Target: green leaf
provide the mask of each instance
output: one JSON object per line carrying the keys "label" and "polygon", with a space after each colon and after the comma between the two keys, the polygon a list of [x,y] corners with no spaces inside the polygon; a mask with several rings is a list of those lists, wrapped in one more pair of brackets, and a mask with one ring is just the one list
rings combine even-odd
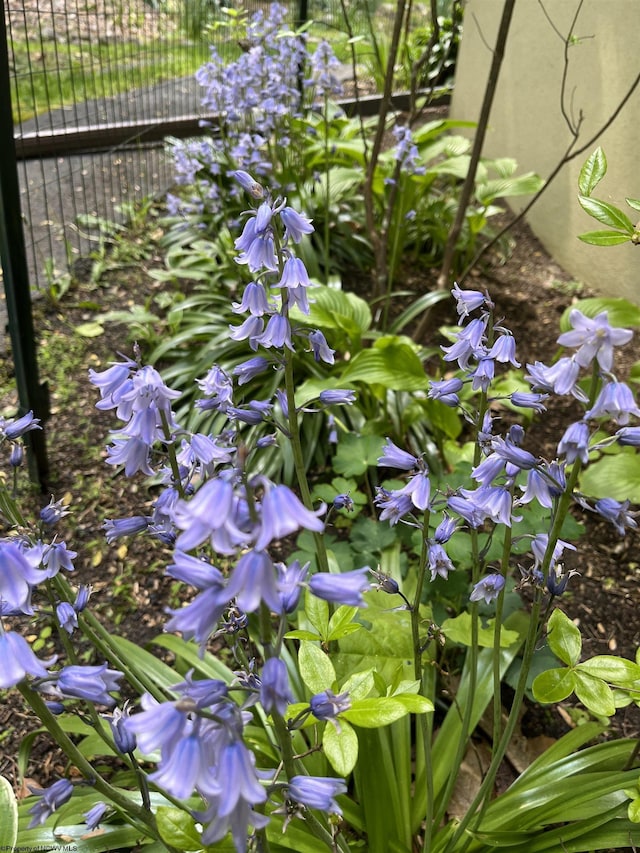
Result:
{"label": "green leaf", "polygon": [[450,290],[438,289],[423,294],[412,302],[389,326],[389,331],[393,334],[398,334],[419,315],[421,315],[439,302],[450,298]]}
{"label": "green leaf", "polygon": [[403,704],[407,711],[414,714],[428,713],[433,711],[434,707],[432,702],[424,696],[407,693],[393,694],[393,699]]}
{"label": "green leaf", "polygon": [[607,162],[605,154],[600,145],[589,157],[585,162],[580,171],[578,182],[579,192],[584,196],[590,196],[597,185],[602,179],[606,173],[607,169]]}
{"label": "green leaf", "polygon": [[319,326],[325,329],[335,329],[345,333],[352,342],[359,345],[363,334],[370,328],[372,320],[371,311],[367,302],[354,294],[335,288],[327,286],[319,286],[309,289],[310,309],[310,315],[304,317],[305,323],[314,326]]}
{"label": "green leaf", "polygon": [[630,235],[626,233],[617,231],[593,231],[578,235],[578,239],[587,244],[606,247],[607,246],[620,245],[627,242],[631,239]]}
{"label": "green leaf", "polygon": [[327,640],[332,641],[337,640],[351,632],[352,628],[356,629],[363,627],[360,625],[353,625],[353,620],[358,612],[359,608],[342,605],[336,609],[329,622]]}
{"label": "green leaf", "polygon": [[562,663],[573,666],[577,663],[580,657],[582,642],[580,631],[574,623],[559,609],[555,609],[548,622],[548,633],[547,638],[550,649]]}
{"label": "green leaf", "polygon": [[574,671],[575,679],[574,692],[583,705],[595,716],[612,716],[617,711],[612,690],[605,682],[600,679],[583,672],[578,668]]}
{"label": "green leaf", "polygon": [[[472,621],[471,614],[465,611],[456,617],[447,619],[441,625],[442,633],[451,641],[467,646],[471,645],[471,629]],[[486,626],[479,626],[478,635],[478,642],[481,647],[493,647],[494,639],[494,620],[489,620]],[[500,635],[500,647],[505,648],[518,641],[519,636],[517,631],[509,630],[503,626]]]}
{"label": "green leaf", "polygon": [[74,328],[75,333],[83,337],[91,338],[101,336],[104,332],[104,326],[100,323],[96,321],[83,323]]}
{"label": "green leaf", "polygon": [[0,776],[0,850],[5,850],[12,851],[16,843],[18,832],[18,812],[17,801],[10,783],[5,777]]}
{"label": "green leaf", "polygon": [[345,777],[351,773],[356,764],[358,755],[358,738],[352,727],[341,718],[340,731],[331,723],[326,724],[323,736],[323,746],[326,757],[333,768],[339,775]]}
{"label": "green leaf", "polygon": [[383,437],[370,435],[357,435],[352,433],[347,435],[340,441],[333,465],[335,471],[347,477],[363,475],[371,467],[377,465],[377,460],[381,454],[384,441]]}
{"label": "green leaf", "polygon": [[336,673],[328,655],[324,653],[320,647],[308,641],[302,641],[299,649],[298,661],[301,677],[313,695],[332,687],[336,679]]}
{"label": "green leaf", "polygon": [[201,850],[203,846],[200,836],[195,827],[194,819],[184,811],[173,807],[162,806],[157,809],[156,816],[158,829],[164,841],[169,845],[181,851]]}
{"label": "green leaf", "polygon": [[388,725],[406,715],[409,711],[405,705],[394,698],[384,697],[368,698],[352,703],[351,708],[340,715],[340,720],[345,719],[354,725],[365,728],[375,728]]}
{"label": "green leaf", "polygon": [[626,198],[625,199],[626,203],[633,209],[637,211],[640,211],[640,199]]}
{"label": "green leaf", "polygon": [[640,689],[640,667],[637,663],[612,655],[599,655],[579,664],[576,669],[614,685],[629,688]]}
{"label": "green leaf", "polygon": [[588,215],[600,222],[613,228],[624,231],[631,235],[634,231],[633,223],[625,213],[613,205],[604,201],[581,195],[578,202]]}
{"label": "green leaf", "polygon": [[538,675],[534,680],[532,686],[533,695],[536,701],[546,704],[558,702],[563,700],[573,693],[575,687],[576,679],[573,670],[565,668],[555,668],[546,671]]}
{"label": "green leaf", "polygon": [[323,639],[326,639],[328,633],[329,619],[329,606],[326,601],[315,596],[308,590],[305,593],[305,614],[307,619]]}
{"label": "green leaf", "polygon": [[640,823],[640,797],[632,800],[628,807],[628,812],[627,812],[629,820],[634,823]]}
{"label": "green leaf", "polygon": [[294,639],[312,641],[319,641],[323,638],[318,634],[305,630],[293,630],[288,632],[284,635],[285,639]]}
{"label": "green leaf", "polygon": [[341,379],[350,383],[359,381],[374,385],[378,384],[390,389],[401,391],[417,391],[426,389],[428,382],[422,363],[412,346],[403,342],[389,342],[383,345],[377,340],[375,347],[358,352],[344,370]]}
{"label": "green leaf", "polygon": [[340,692],[348,692],[352,703],[364,699],[369,696],[375,685],[374,670],[370,669],[354,673],[341,685]]}
{"label": "green leaf", "polygon": [[596,498],[609,497],[619,501],[629,500],[634,503],[640,502],[640,456],[635,453],[624,452],[616,455],[608,455],[589,465],[580,475],[580,490],[591,497]]}

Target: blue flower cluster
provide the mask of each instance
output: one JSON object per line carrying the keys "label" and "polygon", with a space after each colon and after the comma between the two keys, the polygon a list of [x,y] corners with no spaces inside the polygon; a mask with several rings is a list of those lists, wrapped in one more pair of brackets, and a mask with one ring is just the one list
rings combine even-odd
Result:
{"label": "blue flower cluster", "polygon": [[[237,60],[230,63],[212,47],[210,59],[195,75],[203,90],[201,102],[203,111],[220,122],[220,132],[205,139],[173,140],[171,147],[177,184],[189,188],[193,194],[185,199],[171,193],[168,198],[169,215],[189,216],[218,213],[230,201],[226,179],[230,169],[241,169],[268,180],[277,189],[280,179],[273,166],[274,143],[279,150],[291,152],[291,127],[309,105],[322,98],[341,94],[342,86],[336,74],[338,62],[329,44],[322,40],[313,53],[308,50],[305,34],[294,34],[286,23],[290,12],[285,5],[270,3],[268,12],[258,11],[250,16],[242,41],[243,51]],[[291,187],[282,186],[282,191],[290,191]],[[237,187],[229,190],[237,195]]]}
{"label": "blue flower cluster", "polygon": [[[533,502],[555,513],[559,499],[570,489],[570,497],[582,507],[594,511],[612,523],[620,534],[638,525],[626,502],[605,498],[592,502],[568,485],[567,468],[588,463],[590,453],[602,447],[602,420],[611,420],[621,426],[612,438],[622,445],[640,446],[640,427],[627,426],[631,417],[640,417],[640,412],[631,389],[612,374],[614,347],[628,343],[633,332],[610,326],[605,311],[592,319],[575,310],[570,313],[571,331],[559,335],[558,344],[576,351],[548,366],[540,362],[527,366],[526,378],[532,392],[515,392],[507,396],[513,406],[542,412],[549,395],[572,395],[586,406],[583,418],[568,427],[557,445],[557,458],[550,461],[538,458],[524,448],[525,430],[519,425],[511,426],[504,437],[494,435],[491,405],[503,398],[490,395],[498,364],[517,366],[515,341],[509,330],[493,321],[493,304],[484,292],[460,289],[456,284],[453,290],[460,326],[453,343],[443,348],[445,362],[456,362],[458,374],[431,382],[428,397],[461,410],[466,420],[474,425],[482,453],[471,472],[475,488],[459,488],[451,494],[432,493],[429,473],[423,460],[388,441],[378,465],[408,472],[407,484],[398,489],[378,488],[376,503],[381,510],[380,518],[394,524],[402,521],[421,529],[424,515],[445,509],[440,524],[426,541],[428,565],[432,581],[439,577],[445,579],[455,567],[444,546],[458,528],[484,529],[486,525],[511,525],[520,519],[517,508]],[[531,541],[532,565],[527,579],[545,586],[553,596],[563,593],[571,573],[563,574],[560,560],[565,549],[574,547],[559,539],[550,542],[547,534],[537,534]],[[505,575],[494,571],[482,578],[471,591],[470,600],[492,602],[505,587]],[[465,387],[482,394],[485,402],[480,422],[462,397]],[[582,388],[583,371],[589,371],[595,380],[592,399]]]}

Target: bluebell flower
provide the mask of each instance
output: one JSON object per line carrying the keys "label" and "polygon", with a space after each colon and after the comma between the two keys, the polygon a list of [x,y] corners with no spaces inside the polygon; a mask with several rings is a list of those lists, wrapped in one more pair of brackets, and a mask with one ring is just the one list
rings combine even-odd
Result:
{"label": "bluebell flower", "polygon": [[293,701],[286,664],[279,658],[272,657],[265,661],[260,677],[260,701],[262,706],[267,713],[272,713],[274,708],[280,716],[284,717],[288,706]]}
{"label": "bluebell flower", "polygon": [[261,356],[256,356],[240,364],[235,367],[232,372],[238,379],[238,385],[242,386],[266,370],[270,364],[269,360]]}
{"label": "bluebell flower", "polygon": [[73,785],[68,779],[60,779],[47,788],[43,789],[32,786],[28,786],[30,790],[35,796],[41,798],[28,811],[32,818],[27,828],[32,829],[44,823],[50,815],[69,800],[73,792]]}
{"label": "bluebell flower", "polygon": [[23,464],[24,458],[24,447],[22,444],[14,443],[11,448],[9,459],[9,463],[11,467],[15,468],[19,468]]}
{"label": "bluebell flower", "polygon": [[476,602],[482,600],[489,604],[497,598],[499,594],[505,586],[505,578],[500,574],[496,573],[492,573],[481,579],[474,587],[470,595],[470,601]]}
{"label": "bluebell flower", "polygon": [[321,331],[316,330],[309,333],[308,338],[316,362],[324,361],[326,363],[332,365],[335,361],[334,355],[335,351],[329,347],[325,337]]}
{"label": "bluebell flower", "polygon": [[[232,402],[233,394],[233,384],[231,379],[225,371],[217,365],[214,365],[208,372],[204,379],[197,379],[196,383],[208,400],[207,408],[214,408],[221,411],[225,411],[226,407]],[[254,317],[249,317],[243,325],[252,322],[257,322],[261,331],[263,324],[259,318]],[[243,337],[233,339],[245,339]]]}
{"label": "bluebell flower", "polygon": [[427,550],[428,560],[428,566],[431,573],[431,581],[434,581],[438,576],[446,580],[450,571],[454,571],[455,568],[450,558],[444,549],[442,545],[434,541],[429,541]]}
{"label": "bluebell flower", "polygon": [[280,212],[280,217],[285,227],[285,239],[290,239],[295,243],[299,243],[305,235],[313,233],[314,229],[309,218],[299,213],[289,206],[285,206]]}
{"label": "bluebell flower", "polygon": [[68,698],[79,698],[97,704],[113,707],[116,703],[110,693],[119,689],[118,681],[123,677],[122,673],[116,670],[110,670],[106,663],[98,666],[73,665],[64,667],[57,673],[56,686],[60,694]]}
{"label": "bluebell flower", "polygon": [[462,290],[456,282],[450,292],[456,301],[456,307],[459,318],[463,319],[469,316],[470,312],[482,307],[488,307],[492,309],[493,305],[485,293],[475,290]]}
{"label": "bluebell flower", "polygon": [[260,199],[264,197],[265,193],[264,189],[261,184],[254,179],[250,174],[242,170],[236,170],[228,173],[229,177],[233,178],[255,199]]}
{"label": "bluebell flower", "polygon": [[527,504],[534,500],[538,501],[540,505],[546,508],[552,508],[555,495],[548,478],[539,470],[532,468],[527,473],[527,482],[522,495],[517,502],[519,504]]}
{"label": "bluebell flower", "polygon": [[585,413],[585,419],[604,417],[609,417],[622,426],[628,424],[631,415],[640,418],[640,409],[636,404],[633,393],[627,384],[622,382],[612,381],[605,384],[602,388],[592,408]]}
{"label": "bluebell flower", "polygon": [[311,697],[310,702],[310,710],[314,717],[319,720],[330,720],[335,721],[339,713],[349,710],[351,703],[348,692],[335,695],[332,690],[328,689]]}
{"label": "bluebell flower", "polygon": [[49,503],[40,510],[40,520],[46,525],[50,526],[55,524],[64,517],[70,514],[70,510],[67,509],[63,502],[63,499],[56,501],[51,496]]}
{"label": "bluebell flower", "polygon": [[75,602],[74,602],[73,606],[76,613],[81,613],[86,609],[92,590],[92,586],[88,584],[81,584],[78,589]]}
{"label": "bluebell flower", "polygon": [[545,583],[546,587],[549,593],[554,597],[562,595],[565,591],[570,578],[580,573],[574,570],[565,573],[561,565],[558,564],[550,568]]}
{"label": "bluebell flower", "polygon": [[93,807],[83,814],[88,831],[92,831],[98,827],[108,810],[108,806],[103,802],[99,801]]}
{"label": "bluebell flower", "polygon": [[259,782],[255,767],[255,760],[252,752],[246,747],[242,741],[236,740],[227,745],[221,752],[219,757],[218,778],[225,783],[222,789],[218,806],[218,815],[224,817],[232,814],[242,801],[253,806],[266,801],[267,797],[265,790]]}
{"label": "bluebell flower", "polygon": [[459,403],[459,399],[458,392],[462,389],[464,384],[462,380],[456,377],[447,380],[431,381],[427,395],[429,399],[435,399],[450,407],[456,407]]}
{"label": "bluebell flower", "polygon": [[444,544],[448,542],[457,529],[457,520],[450,517],[445,512],[442,519],[436,528],[433,537],[433,541],[440,544]]}
{"label": "bluebell flower", "polygon": [[390,576],[378,570],[370,569],[370,572],[375,579],[376,583],[372,585],[373,589],[384,592],[388,594],[400,594],[400,587],[397,581]]}
{"label": "bluebell flower", "polygon": [[346,793],[347,789],[346,783],[342,779],[308,776],[294,776],[288,782],[288,797],[292,800],[305,806],[329,813],[343,814],[335,799],[336,796]]}
{"label": "bluebell flower", "polygon": [[518,368],[522,365],[516,359],[516,346],[514,337],[510,334],[502,334],[497,337],[489,350],[488,357],[502,363],[510,363],[514,368]]}
{"label": "bluebell flower", "polygon": [[232,302],[232,310],[236,313],[244,313],[248,312],[254,316],[261,316],[271,311],[272,307],[269,303],[264,286],[258,282],[251,282],[244,288],[243,297],[240,303]]}
{"label": "bluebell flower", "polygon": [[289,350],[294,351],[294,347],[291,338],[291,329],[289,321],[286,316],[279,314],[275,314],[270,317],[266,327],[262,333],[254,336],[253,340],[266,348],[274,347],[280,349],[286,346]]}
{"label": "bluebell flower", "polygon": [[226,583],[223,573],[205,559],[185,553],[176,548],[173,554],[173,562],[166,569],[166,575],[200,589],[212,588],[222,589]]}
{"label": "bluebell flower", "polygon": [[517,517],[512,519],[512,499],[508,489],[495,485],[493,486],[481,486],[475,490],[460,489],[460,494],[469,501],[481,512],[495,523],[511,526],[513,520],[521,520]]}
{"label": "bluebell flower", "polygon": [[131,536],[148,530],[150,519],[146,516],[133,516],[116,519],[107,519],[103,524],[107,543],[111,544],[122,536]]}
{"label": "bluebell flower", "polygon": [[150,780],[177,798],[186,800],[195,790],[202,790],[212,793],[219,793],[222,787],[216,777],[212,759],[212,751],[200,731],[202,721],[197,718],[189,723],[186,733],[174,743],[167,755],[163,752],[162,759],[157,769],[148,775]]}
{"label": "bluebell flower", "polygon": [[621,446],[629,446],[640,447],[640,427],[623,427],[615,432],[615,436],[618,442]]}
{"label": "bluebell flower", "polygon": [[127,726],[127,721],[130,716],[130,706],[126,701],[122,708],[115,708],[109,718],[109,723],[116,748],[123,754],[133,753],[136,748],[137,744],[136,734]]}
{"label": "bluebell flower", "polygon": [[455,343],[448,347],[442,347],[445,361],[456,361],[462,370],[467,370],[472,357],[476,359],[486,355],[486,330],[488,318],[486,314],[481,317],[471,320],[468,325],[457,333]]}
{"label": "bluebell flower", "polygon": [[347,493],[336,495],[333,500],[332,504],[335,509],[343,509],[349,512],[353,511],[354,505],[352,497]]}
{"label": "bluebell flower", "polygon": [[382,454],[377,460],[377,464],[382,467],[396,468],[402,470],[410,470],[418,466],[418,458],[396,446],[391,439],[387,438]]}
{"label": "bluebell flower", "polygon": [[357,607],[367,607],[362,594],[370,590],[370,583],[368,579],[369,567],[364,567],[359,569],[338,574],[320,572],[313,575],[309,581],[309,590],[317,597],[333,603]]}
{"label": "bluebell flower", "polygon": [[478,465],[473,468],[471,473],[474,480],[483,485],[489,485],[498,477],[503,474],[505,468],[506,460],[494,451],[484,458]]}
{"label": "bluebell flower", "polygon": [[[549,542],[548,534],[536,534],[531,541],[531,550],[534,557],[534,571],[542,567]],[[551,570],[562,557],[565,550],[569,550],[576,551],[576,547],[570,543],[560,539],[558,539],[555,544],[549,562],[549,570]]]}
{"label": "bluebell flower", "polygon": [[536,458],[529,452],[518,446],[510,438],[504,439],[498,437],[493,440],[492,445],[493,450],[499,457],[513,465],[520,470],[528,470],[536,466],[537,462]]}
{"label": "bluebell flower", "polygon": [[281,604],[278,612],[282,611],[286,613],[290,613],[294,612],[298,605],[304,584],[308,575],[309,567],[308,561],[302,566],[298,560],[294,560],[288,565],[281,562],[276,563],[277,577],[277,589]]}
{"label": "bluebell flower", "polygon": [[[3,608],[0,612],[15,611],[30,615],[34,612],[31,603],[31,591],[33,586],[45,579],[45,575],[32,566],[28,558],[15,541],[7,540],[0,540],[0,604]],[[38,562],[40,562],[41,553],[38,553]]]}
{"label": "bluebell flower", "polygon": [[[226,810],[225,799],[221,796],[208,796],[207,801],[207,809],[203,812],[197,812],[194,816],[205,825],[201,840],[204,845],[213,845],[220,841],[230,832],[237,853],[246,853],[249,828],[262,829],[269,823],[269,817],[254,810],[250,802],[240,798],[231,810]],[[225,805],[225,814],[219,810]]]}
{"label": "bluebell flower", "polygon": [[200,647],[200,654],[204,655],[204,648],[209,638],[214,631],[229,602],[230,597],[224,585],[213,585],[204,589],[192,602],[178,609],[168,609],[168,613],[171,617],[164,627],[167,632],[180,632],[185,640],[194,639]]}
{"label": "bluebell flower", "polygon": [[41,429],[40,423],[40,419],[34,417],[33,411],[30,411],[16,419],[8,419],[0,418],[0,438],[4,437],[10,441],[14,441],[18,438],[23,436],[26,432],[37,429]]}
{"label": "bluebell flower", "polygon": [[147,476],[152,476],[156,473],[150,464],[148,443],[139,438],[114,438],[111,444],[107,448],[107,455],[106,463],[111,465],[124,466],[125,475],[130,478],[137,472],[141,472]]}
{"label": "bluebell flower", "polygon": [[203,484],[192,499],[187,501],[183,500],[177,502],[174,513],[174,521],[177,527],[184,531],[179,536],[175,546],[182,551],[189,551],[205,542],[215,530],[222,527],[232,519],[234,504],[234,492],[232,484],[228,481],[220,478],[216,478],[207,481]]}
{"label": "bluebell flower", "polygon": [[257,272],[264,269],[274,272],[278,272],[278,260],[275,250],[275,243],[271,229],[260,231],[256,226],[256,217],[252,216],[246,223],[241,236],[236,239],[234,244],[239,253],[235,259],[238,264],[247,265],[250,272]]}
{"label": "bluebell flower", "polygon": [[56,615],[59,625],[71,635],[78,626],[77,614],[72,604],[65,601],[59,603],[56,608]]}
{"label": "bluebell flower", "polygon": [[355,392],[351,390],[337,389],[325,390],[320,392],[319,397],[320,402],[324,405],[350,405],[354,403],[356,398]]}
{"label": "bluebell flower", "polygon": [[622,503],[610,498],[603,498],[595,502],[594,507],[597,513],[613,524],[619,535],[625,536],[627,528],[637,528],[638,525],[633,516],[629,511],[630,501],[626,500]]}
{"label": "bluebell flower", "polygon": [[547,410],[544,403],[548,398],[548,394],[520,392],[513,392],[510,396],[511,403],[520,408],[529,408],[539,413]]}
{"label": "bluebell flower", "polygon": [[55,662],[57,658],[53,657],[46,661],[42,661],[35,655],[26,639],[14,631],[4,631],[0,624],[0,689],[6,689],[16,686],[29,674],[37,678],[44,678],[48,676],[47,668]]}
{"label": "bluebell flower", "polygon": [[227,588],[228,598],[235,598],[238,606],[243,612],[250,613],[256,611],[264,601],[273,612],[280,612],[281,602],[277,588],[275,567],[270,557],[264,550],[252,549],[241,556],[233,570]]}
{"label": "bluebell flower", "polygon": [[463,518],[471,528],[478,528],[483,524],[486,517],[486,513],[483,507],[479,506],[471,497],[461,494],[454,494],[447,499],[447,507],[455,512]]}
{"label": "bluebell flower", "polygon": [[173,686],[172,689],[193,701],[198,709],[205,709],[221,711],[229,695],[229,689],[227,684],[219,679],[206,678],[194,680],[192,676],[194,671],[190,670],[185,676],[185,680]]}
{"label": "bluebell flower", "polygon": [[261,526],[258,538],[255,543],[256,550],[262,551],[273,541],[281,539],[302,528],[316,532],[322,532],[324,525],[318,516],[324,513],[324,505],[316,512],[309,511],[288,487],[282,484],[267,487],[261,503]]}
{"label": "bluebell flower", "polygon": [[188,709],[178,702],[158,702],[148,694],[144,694],[141,700],[143,710],[135,715],[125,718],[122,723],[124,730],[135,737],[137,745],[141,752],[146,755],[150,755],[157,749],[170,751],[187,730],[189,723]]}
{"label": "bluebell flower", "polygon": [[593,318],[589,318],[576,309],[572,309],[568,317],[573,330],[564,333],[559,336],[557,342],[562,346],[577,348],[574,358],[583,367],[588,367],[596,358],[602,371],[610,373],[613,363],[613,347],[622,345],[630,341],[633,335],[631,330],[610,327],[608,320],[608,315],[606,311],[601,312]]}
{"label": "bluebell flower", "polygon": [[584,464],[588,464],[589,452],[589,428],[585,422],[579,421],[571,424],[565,431],[558,445],[557,451],[559,455],[564,455],[568,464],[571,464],[578,459]]}
{"label": "bluebell flower", "polygon": [[480,390],[484,393],[486,393],[495,375],[495,361],[487,356],[480,356],[476,367],[469,375],[472,381],[472,389],[476,391]]}
{"label": "bluebell flower", "polygon": [[429,477],[426,471],[420,471],[410,479],[404,487],[399,491],[401,494],[410,496],[413,506],[420,510],[424,511],[430,507],[430,482]]}
{"label": "bluebell flower", "polygon": [[561,395],[566,395],[570,393],[578,399],[584,400],[585,396],[577,386],[580,370],[580,366],[574,358],[562,357],[555,364],[549,367],[540,362],[526,365],[528,373],[523,377],[531,386],[533,391],[545,393],[555,393]]}
{"label": "bluebell flower", "polygon": [[376,506],[382,509],[379,519],[383,521],[388,520],[392,526],[399,522],[402,518],[413,513],[415,508],[411,495],[401,490],[389,490],[383,487],[377,487],[374,502]]}

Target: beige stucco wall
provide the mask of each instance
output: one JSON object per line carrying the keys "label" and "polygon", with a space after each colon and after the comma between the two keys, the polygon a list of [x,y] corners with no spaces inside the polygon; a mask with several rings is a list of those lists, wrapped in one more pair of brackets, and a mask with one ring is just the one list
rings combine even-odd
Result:
{"label": "beige stucco wall", "polygon": [[[572,276],[604,294],[624,296],[640,303],[640,248],[627,244],[616,247],[596,248],[578,241],[577,234],[603,228],[583,212],[577,201],[577,180],[581,165],[598,143],[603,147],[610,165],[606,176],[593,195],[621,206],[634,222],[640,216],[625,205],[625,197],[640,198],[640,88],[636,90],[611,127],[581,155],[564,167],[526,219],[545,247]],[[538,0],[517,0],[483,154],[487,156],[515,156],[522,171],[533,170],[546,178],[573,139],[559,107],[564,66],[564,43],[554,31]],[[640,71],[640,0],[585,0],[573,33],[581,42],[570,47],[565,102],[574,120],[583,115],[578,146],[582,147],[612,113]],[[465,26],[458,63],[452,116],[477,121],[504,0],[468,0],[465,9]],[[543,0],[544,8],[559,33],[569,33],[578,2],[574,0]]]}

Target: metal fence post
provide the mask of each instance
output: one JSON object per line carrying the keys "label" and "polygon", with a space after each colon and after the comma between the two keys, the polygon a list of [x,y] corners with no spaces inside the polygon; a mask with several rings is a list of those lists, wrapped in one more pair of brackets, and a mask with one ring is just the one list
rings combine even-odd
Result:
{"label": "metal fence post", "polygon": [[[14,137],[9,70],[9,56],[4,1],[0,18],[0,262],[2,266],[10,335],[21,414],[31,410],[44,423],[49,414],[47,386],[39,381],[30,291],[20,204],[20,195]],[[44,429],[30,431],[26,436],[30,446],[29,469],[32,480],[39,482],[44,490],[49,472]]]}

